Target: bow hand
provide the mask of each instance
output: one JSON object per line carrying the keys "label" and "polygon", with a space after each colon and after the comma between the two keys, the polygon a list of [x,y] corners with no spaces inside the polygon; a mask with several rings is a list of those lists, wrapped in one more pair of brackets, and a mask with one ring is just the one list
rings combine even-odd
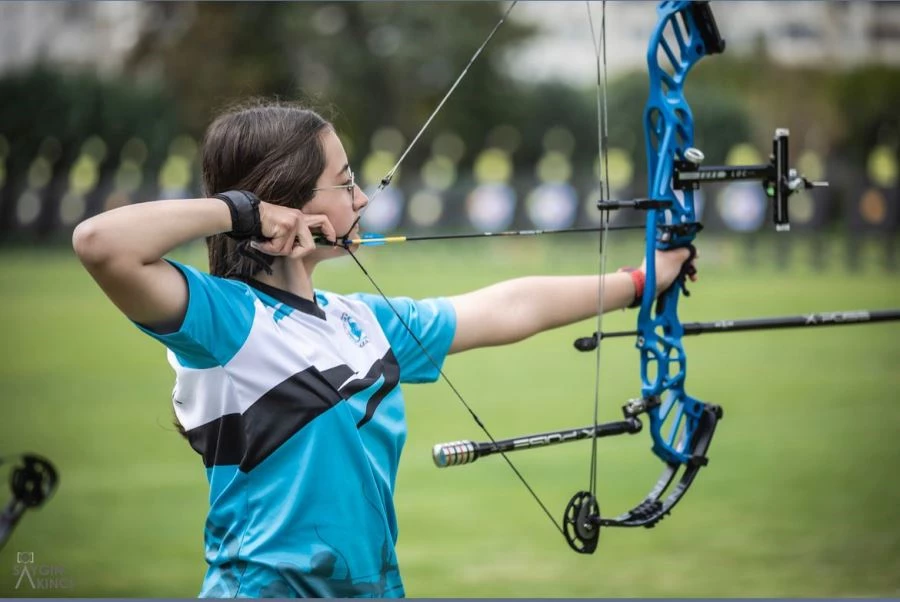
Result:
{"label": "bow hand", "polygon": [[[666,292],[673,284],[677,283],[687,295],[685,283],[688,279],[694,283],[697,279],[697,270],[694,262],[698,255],[696,249],[692,244],[687,246],[664,251],[656,250],[655,256],[656,291],[658,296]],[[647,262],[645,258],[639,269],[646,274]]]}

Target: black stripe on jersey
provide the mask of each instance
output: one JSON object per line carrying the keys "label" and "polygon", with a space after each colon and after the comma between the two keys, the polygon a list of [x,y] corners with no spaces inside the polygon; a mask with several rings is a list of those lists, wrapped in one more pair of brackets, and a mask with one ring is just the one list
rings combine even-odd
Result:
{"label": "black stripe on jersey", "polygon": [[384,380],[383,384],[369,399],[364,417],[357,424],[357,428],[360,428],[372,419],[377,408],[387,395],[399,383],[400,369],[392,350],[389,349],[384,357],[373,364],[366,376],[349,382],[341,388],[341,393],[347,398],[370,387],[383,376]]}
{"label": "black stripe on jersey", "polygon": [[237,465],[246,473],[259,464],[288,439],[314,419],[344,399],[337,388],[355,373],[349,366],[341,365],[321,372],[313,367],[292,376],[267,392],[247,410],[242,414],[228,414],[194,429],[189,430],[186,434],[193,449],[201,455],[207,468],[216,465]]}
{"label": "black stripe on jersey", "polygon": [[194,429],[188,430],[186,434],[193,449],[201,455],[207,468],[217,465],[238,465],[241,471],[248,472],[260,464],[286,441],[314,419],[343,400],[370,387],[383,377],[384,382],[368,401],[365,415],[357,424],[358,429],[371,420],[380,404],[399,383],[400,369],[390,348],[383,358],[373,364],[364,378],[349,380],[355,372],[348,366],[340,365],[321,372],[312,367],[293,375],[264,394],[242,414],[228,414]]}
{"label": "black stripe on jersey", "polygon": [[317,304],[314,300],[307,299],[294,294],[258,281],[252,278],[249,278],[244,281],[251,286],[279,301],[303,313],[317,317],[326,321],[326,314]]}

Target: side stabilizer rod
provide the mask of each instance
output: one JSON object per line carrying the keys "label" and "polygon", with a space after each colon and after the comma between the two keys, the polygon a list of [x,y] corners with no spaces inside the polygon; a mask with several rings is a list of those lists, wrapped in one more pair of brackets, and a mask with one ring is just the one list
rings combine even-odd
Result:
{"label": "side stabilizer rod", "polygon": [[[700,335],[706,333],[720,333],[761,330],[790,329],[829,326],[846,326],[891,321],[900,321],[900,309],[865,311],[863,310],[815,313],[802,315],[734,320],[722,320],[707,322],[683,322],[684,336]],[[596,348],[597,339],[631,337],[639,335],[635,330],[605,332],[578,339],[574,343],[578,351],[590,351]]]}

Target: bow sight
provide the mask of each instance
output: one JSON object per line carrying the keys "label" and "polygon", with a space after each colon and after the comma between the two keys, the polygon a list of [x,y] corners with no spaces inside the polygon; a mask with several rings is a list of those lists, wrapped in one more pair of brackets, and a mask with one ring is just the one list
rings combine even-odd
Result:
{"label": "bow sight", "polygon": [[705,155],[699,150],[692,147],[685,150],[683,159],[675,161],[673,179],[673,186],[676,190],[697,189],[703,184],[728,181],[760,181],[766,193],[773,201],[773,219],[777,232],[790,231],[788,200],[791,195],[800,190],[828,186],[828,181],[811,181],[799,174],[796,169],[789,168],[789,130],[785,128],[777,128],[773,140],[773,150],[768,164],[711,166],[701,167]]}

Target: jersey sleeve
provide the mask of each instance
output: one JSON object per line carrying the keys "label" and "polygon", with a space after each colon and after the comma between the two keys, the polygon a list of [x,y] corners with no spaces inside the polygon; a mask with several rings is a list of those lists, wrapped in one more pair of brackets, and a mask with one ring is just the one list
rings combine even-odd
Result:
{"label": "jersey sleeve", "polygon": [[[442,366],[454,338],[456,329],[456,313],[449,300],[442,298],[415,300],[404,297],[390,298],[388,303],[382,296],[367,294],[351,295],[366,304],[373,312],[387,338],[393,352],[400,366],[400,382],[415,383],[434,382],[439,376],[439,367]],[[437,367],[426,357],[415,338],[420,341]],[[403,319],[398,319],[397,314]]]}
{"label": "jersey sleeve", "polygon": [[212,276],[194,268],[171,260],[166,260],[180,271],[188,286],[188,306],[179,330],[162,334],[135,322],[138,328],[163,344],[173,352],[178,362],[185,367],[199,369],[225,365],[243,345],[249,335],[255,311],[253,297],[246,286],[241,283]]}

